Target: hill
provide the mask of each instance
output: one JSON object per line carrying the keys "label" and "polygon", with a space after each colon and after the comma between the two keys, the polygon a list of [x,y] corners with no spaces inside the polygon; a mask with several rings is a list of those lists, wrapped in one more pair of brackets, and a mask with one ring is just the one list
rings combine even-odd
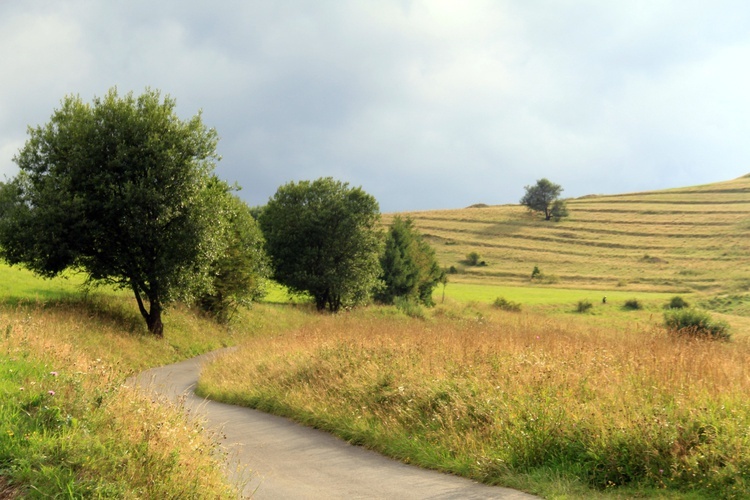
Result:
{"label": "hill", "polygon": [[[750,175],[730,181],[668,190],[604,196],[593,195],[567,200],[571,216],[559,222],[546,221],[519,205],[475,206],[463,209],[410,212],[406,213],[434,246],[441,264],[456,271],[450,280],[461,283],[529,285],[533,268],[537,265],[546,277],[545,286],[610,290],[655,291],[681,293],[696,292],[711,295],[747,292],[750,287],[750,239],[746,236],[750,225]],[[476,251],[485,265],[469,266],[465,256]],[[385,214],[384,222],[388,224],[395,214]]]}

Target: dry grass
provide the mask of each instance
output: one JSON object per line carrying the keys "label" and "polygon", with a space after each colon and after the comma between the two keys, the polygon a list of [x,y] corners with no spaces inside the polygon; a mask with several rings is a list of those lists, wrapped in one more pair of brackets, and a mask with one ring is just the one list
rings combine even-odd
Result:
{"label": "dry grass", "polygon": [[519,484],[519,477],[543,468],[575,485],[620,491],[693,491],[699,496],[750,496],[750,404],[746,396],[750,391],[746,368],[750,362],[750,346],[746,343],[697,342],[673,337],[658,329],[626,328],[617,331],[592,326],[580,317],[565,318],[497,312],[488,306],[478,319],[456,318],[444,309],[438,321],[421,321],[362,312],[335,318],[318,317],[292,333],[253,341],[236,353],[218,360],[204,371],[199,388],[206,395],[291,416],[407,461],[457,473],[492,483],[503,483],[549,493],[559,487],[543,483]]}
{"label": "dry grass", "polygon": [[[179,406],[154,401],[150,396],[121,385],[127,375],[151,362],[185,356],[189,342],[186,338],[175,338],[173,344],[154,341],[136,332],[130,332],[119,299],[111,297],[95,303],[64,302],[51,306],[43,304],[25,305],[0,310],[0,372],[0,388],[4,399],[0,407],[0,477],[0,493],[27,498],[57,497],[74,498],[237,498],[237,489],[227,483],[217,445],[218,437],[204,432],[200,421],[188,417]],[[187,320],[176,312],[171,320],[179,322]],[[197,328],[202,320],[195,319]]]}
{"label": "dry grass", "polygon": [[[744,177],[732,181],[680,189],[612,196],[591,196],[568,200],[570,217],[558,223],[545,221],[516,205],[511,205],[409,213],[416,225],[433,244],[442,265],[456,267],[461,273],[451,277],[455,282],[476,283],[528,283],[532,269],[536,264],[547,274],[560,278],[555,286],[607,289],[620,288],[637,291],[690,292],[722,293],[747,290],[750,283],[750,271],[744,263],[750,251],[750,239],[744,237],[750,227],[750,178]],[[484,267],[466,267],[463,262],[467,252],[477,251],[488,265]],[[387,225],[394,214],[387,214],[383,220]]]}

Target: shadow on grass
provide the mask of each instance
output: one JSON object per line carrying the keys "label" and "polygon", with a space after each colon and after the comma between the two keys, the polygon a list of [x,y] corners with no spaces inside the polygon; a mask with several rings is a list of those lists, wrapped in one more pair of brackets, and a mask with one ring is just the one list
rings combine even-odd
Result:
{"label": "shadow on grass", "polygon": [[103,293],[65,292],[40,289],[34,298],[14,296],[7,296],[0,299],[0,307],[7,309],[25,310],[30,312],[36,309],[57,310],[110,327],[114,330],[121,330],[137,336],[146,336],[148,332],[144,321],[135,304],[123,297],[108,295]]}

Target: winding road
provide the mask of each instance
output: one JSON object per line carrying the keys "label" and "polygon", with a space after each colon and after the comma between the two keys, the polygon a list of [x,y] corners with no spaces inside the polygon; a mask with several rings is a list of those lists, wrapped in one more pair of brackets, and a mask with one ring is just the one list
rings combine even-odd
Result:
{"label": "winding road", "polygon": [[404,464],[363,448],[351,445],[327,433],[300,425],[285,418],[275,416],[247,408],[206,400],[195,395],[193,389],[197,382],[202,364],[223,352],[217,351],[179,363],[149,370],[133,378],[130,382],[174,401],[182,397],[186,408],[204,418],[208,427],[223,434],[226,438],[224,445],[229,457],[228,471],[232,479],[243,486],[243,496],[259,499],[524,499],[538,498],[515,490],[484,485],[463,478]]}

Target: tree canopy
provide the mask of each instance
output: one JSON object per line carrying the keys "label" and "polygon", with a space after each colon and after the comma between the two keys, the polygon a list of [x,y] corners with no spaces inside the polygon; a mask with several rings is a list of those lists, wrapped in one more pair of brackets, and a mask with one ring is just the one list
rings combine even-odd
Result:
{"label": "tree canopy", "polygon": [[222,235],[226,221],[217,201],[225,197],[229,187],[213,175],[218,137],[216,131],[204,126],[200,114],[183,121],[176,114],[174,100],[150,89],[136,98],[132,93],[122,96],[113,88],[103,98],[95,98],[90,105],[76,96],[66,96],[47,124],[28,129],[29,138],[14,160],[20,168],[19,174],[4,186],[0,195],[0,255],[11,264],[21,264],[41,275],[51,277],[71,267],[87,273],[90,281],[108,283],[132,290],[150,332],[159,336],[163,335],[162,310],[174,300],[189,298],[211,286],[208,268],[224,252]]}
{"label": "tree canopy", "polygon": [[381,243],[377,227],[380,215],[377,201],[360,188],[350,188],[348,184],[337,181],[329,177],[311,181],[292,182],[280,187],[260,214],[259,222],[266,241],[266,250],[271,260],[274,278],[294,292],[311,294],[319,311],[325,308],[336,313],[342,306],[355,305],[369,298],[378,281]]}
{"label": "tree canopy", "polygon": [[252,209],[236,195],[228,192],[222,201],[227,223],[222,245],[226,250],[211,264],[210,273],[213,286],[199,297],[198,303],[203,310],[211,314],[220,322],[227,322],[240,306],[245,306],[265,296],[267,281],[270,271],[267,257],[265,253],[262,233],[252,213]]}
{"label": "tree canopy", "polygon": [[430,306],[434,305],[432,294],[434,289],[445,275],[437,262],[434,249],[424,239],[415,227],[411,219],[396,216],[393,221],[386,235],[385,248],[380,260],[382,271],[383,288],[377,292],[376,299],[384,303],[392,304],[396,297],[401,297]]}
{"label": "tree canopy", "polygon": [[543,212],[546,221],[554,218],[558,220],[563,217],[568,215],[567,209],[564,201],[558,198],[563,190],[561,186],[551,182],[545,178],[541,178],[534,186],[525,186],[525,194],[519,202],[530,210],[534,211]]}

